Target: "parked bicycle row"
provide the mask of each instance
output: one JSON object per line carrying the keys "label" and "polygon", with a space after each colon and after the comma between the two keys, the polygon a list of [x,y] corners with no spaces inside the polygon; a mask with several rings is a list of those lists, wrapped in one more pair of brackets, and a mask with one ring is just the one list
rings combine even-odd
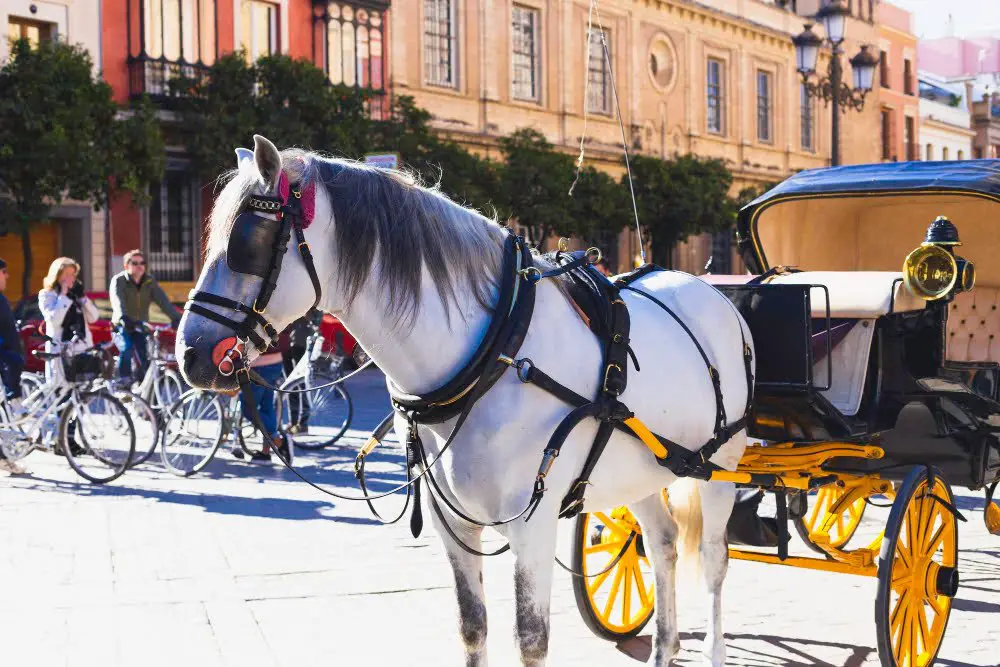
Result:
{"label": "parked bicycle row", "polygon": [[[30,357],[44,362],[44,372],[26,372],[17,324],[3,293],[7,278],[6,265],[0,259],[0,371],[4,390],[0,395],[0,465],[12,473],[25,472],[18,462],[36,450],[63,455],[78,474],[93,483],[107,483],[152,457],[159,445],[162,464],[172,473],[186,477],[204,469],[227,441],[235,458],[253,461],[271,460],[265,439],[252,425],[239,395],[229,396],[187,388],[178,371],[169,328],[148,324],[150,303],[154,300],[174,323],[181,315],[145,272],[145,263],[140,252],[126,254],[124,271],[112,279],[112,340],[94,344],[90,325],[97,319],[96,309],[77,279],[79,266],[67,257],[54,261],[37,300],[44,322],[28,338],[45,344],[32,350]],[[286,349],[268,350],[254,361],[255,370],[278,388],[302,392],[286,396],[263,387],[254,387],[253,398],[263,423],[278,446],[277,454],[291,463],[296,449],[319,450],[337,441],[349,428],[353,410],[350,397],[344,385],[322,386],[342,376],[347,359],[342,340],[327,340],[320,331],[321,314],[313,313],[293,324],[286,333]]]}

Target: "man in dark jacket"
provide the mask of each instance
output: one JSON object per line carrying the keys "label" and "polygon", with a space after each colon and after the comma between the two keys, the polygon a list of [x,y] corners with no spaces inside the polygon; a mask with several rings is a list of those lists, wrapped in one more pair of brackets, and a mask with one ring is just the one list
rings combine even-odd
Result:
{"label": "man in dark jacket", "polygon": [[[0,376],[7,394],[8,405],[15,418],[21,411],[21,391],[20,380],[24,365],[24,354],[16,321],[8,300],[3,293],[7,288],[8,274],[7,263],[0,258]],[[12,461],[7,461],[0,450],[0,468],[14,474],[23,474],[25,470]]]}
{"label": "man in dark jacket", "polygon": [[143,325],[149,318],[149,309],[153,300],[171,320],[175,328],[183,314],[170,302],[169,298],[153,277],[146,272],[145,258],[140,250],[134,249],[124,255],[124,270],[112,278],[109,290],[112,307],[112,326],[120,326],[124,344],[118,363],[118,374],[120,378],[131,378],[132,356],[138,354],[140,365],[138,377],[142,377],[145,373],[148,365],[147,344],[147,335]]}

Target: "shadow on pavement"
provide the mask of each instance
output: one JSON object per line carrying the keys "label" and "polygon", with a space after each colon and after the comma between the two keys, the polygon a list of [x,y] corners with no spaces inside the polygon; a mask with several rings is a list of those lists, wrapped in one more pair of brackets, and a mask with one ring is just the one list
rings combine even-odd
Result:
{"label": "shadow on pavement", "polygon": [[[877,652],[874,648],[841,643],[767,635],[733,634],[726,633],[727,655],[726,664],[744,667],[820,667],[860,667]],[[641,662],[649,661],[652,651],[652,636],[642,635],[618,644],[619,651]],[[843,650],[850,653],[843,662],[833,663],[810,656],[809,647]],[[702,664],[702,657],[699,652],[682,651],[672,664]],[[680,632],[681,640],[703,641],[705,634],[701,632]],[[773,650],[758,648],[761,643],[769,645]],[[751,648],[746,643],[759,645]]]}

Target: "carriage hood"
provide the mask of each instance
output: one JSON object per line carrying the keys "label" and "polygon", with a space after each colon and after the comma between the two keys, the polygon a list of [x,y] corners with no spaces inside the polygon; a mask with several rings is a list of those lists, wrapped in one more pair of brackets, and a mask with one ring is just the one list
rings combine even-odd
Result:
{"label": "carriage hood", "polygon": [[868,164],[809,170],[796,174],[740,209],[737,222],[739,248],[750,272],[759,273],[778,265],[793,266],[806,270],[843,271],[899,271],[906,255],[922,242],[928,226],[938,215],[945,215],[957,226],[963,244],[959,253],[977,263],[978,283],[1000,286],[1000,235],[995,225],[1000,217],[1000,159],[985,160]]}

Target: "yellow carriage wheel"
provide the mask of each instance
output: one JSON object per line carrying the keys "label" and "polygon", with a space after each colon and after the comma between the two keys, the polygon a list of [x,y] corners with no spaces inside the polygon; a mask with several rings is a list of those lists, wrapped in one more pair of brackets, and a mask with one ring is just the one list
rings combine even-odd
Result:
{"label": "yellow carriage wheel", "polygon": [[[822,554],[827,555],[816,543],[814,536],[822,534],[822,526],[834,506],[850,490],[831,484],[818,489],[816,496],[809,497],[812,502],[805,515],[794,522],[798,533],[808,547]],[[829,532],[830,545],[839,549],[848,543],[861,523],[866,507],[866,498],[861,497],[840,510]]]}
{"label": "yellow carriage wheel", "polygon": [[[573,569],[585,577],[573,576],[573,587],[577,605],[586,624],[596,635],[609,640],[618,641],[637,635],[652,617],[655,601],[653,572],[643,548],[641,529],[627,507],[621,505],[609,514],[600,512],[580,514],[577,519],[573,557]],[[635,536],[617,564],[608,569],[634,531]]]}
{"label": "yellow carriage wheel", "polygon": [[941,501],[954,505],[954,499],[948,483],[935,470],[932,484],[925,468],[916,468],[909,473],[899,489],[888,520],[878,564],[878,585],[875,608],[878,651],[882,667],[928,667],[934,663],[944,637],[954,597],[958,588],[957,519]]}

